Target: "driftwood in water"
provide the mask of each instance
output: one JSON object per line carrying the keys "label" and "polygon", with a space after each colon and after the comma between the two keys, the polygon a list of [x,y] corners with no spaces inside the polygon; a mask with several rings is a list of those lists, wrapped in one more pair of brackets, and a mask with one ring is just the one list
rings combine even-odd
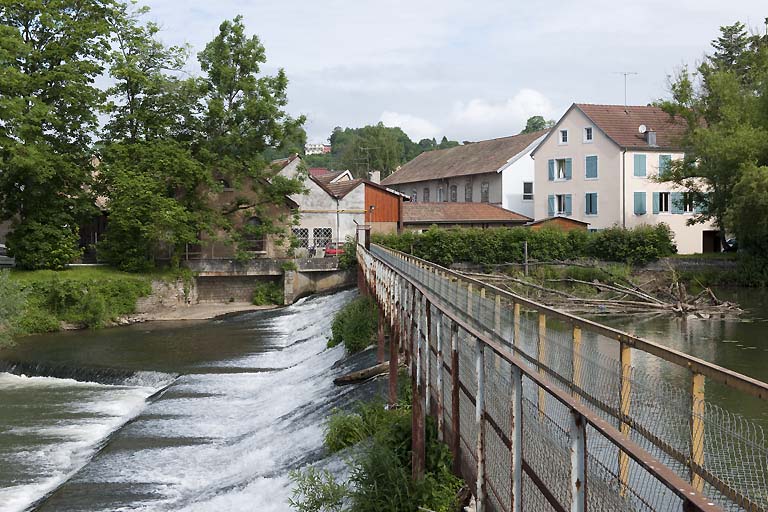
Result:
{"label": "driftwood in water", "polygon": [[387,373],[389,370],[389,362],[385,362],[368,368],[346,374],[334,379],[334,384],[338,386],[358,383],[379,375]]}

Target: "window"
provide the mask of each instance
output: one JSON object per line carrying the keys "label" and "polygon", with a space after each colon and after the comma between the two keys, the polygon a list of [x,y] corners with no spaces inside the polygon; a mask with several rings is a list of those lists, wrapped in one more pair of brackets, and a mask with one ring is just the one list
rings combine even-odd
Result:
{"label": "window", "polygon": [[685,213],[693,213],[695,210],[694,202],[694,198],[693,194],[689,192],[684,192],[686,193],[682,193],[683,211]]}
{"label": "window", "polygon": [[437,192],[438,192],[437,197],[437,201],[439,202],[443,202],[444,200],[444,190],[442,186],[439,186]]}
{"label": "window", "polygon": [[313,240],[314,246],[318,248],[325,247],[332,241],[332,228],[313,228]]}
{"label": "window", "polygon": [[489,201],[489,183],[484,181],[481,185],[480,197],[480,201],[484,203],[488,203]]}
{"label": "window", "polygon": [[666,174],[669,169],[671,161],[671,155],[659,155],[659,176],[662,177]]}
{"label": "window", "polygon": [[450,202],[457,202],[457,186],[455,185],[451,185],[449,191],[450,198]]}
{"label": "window", "polygon": [[423,200],[423,202],[429,202],[430,200],[430,189],[427,187],[426,186],[423,190],[423,196],[422,194]]}
{"label": "window", "polygon": [[414,188],[411,192],[411,201],[413,202],[417,202],[417,192]]}
{"label": "window", "polygon": [[642,154],[634,154],[634,170],[633,175],[636,177],[646,177],[646,155]]}
{"label": "window", "polygon": [[593,128],[591,127],[585,127],[584,130],[584,134],[583,141],[586,143],[591,143],[593,140]]}
{"label": "window", "polygon": [[308,248],[309,243],[309,230],[306,228],[292,228],[292,233],[296,241],[296,248]]}
{"label": "window", "polygon": [[646,192],[634,192],[634,215],[644,215],[647,213],[646,208]]}
{"label": "window", "polygon": [[596,155],[592,155],[585,158],[585,179],[598,179],[598,158]]}
{"label": "window", "polygon": [[572,168],[571,159],[569,158],[567,159],[559,159],[555,160],[556,168],[556,176],[558,180],[567,180],[571,179],[572,172]]}
{"label": "window", "polygon": [[552,217],[556,215],[572,215],[572,196],[569,194],[561,194],[559,195],[549,195],[547,200],[548,210],[548,216]]}
{"label": "window", "polygon": [[568,142],[568,129],[564,129],[559,131],[559,143],[562,144],[567,144]]}
{"label": "window", "polygon": [[585,193],[585,215],[597,215],[598,211],[597,201],[598,193]]}
{"label": "window", "polygon": [[265,252],[265,238],[264,234],[260,229],[262,223],[257,217],[251,217],[246,223],[244,229],[244,234],[243,238],[246,251],[255,252]]}
{"label": "window", "polygon": [[660,193],[654,193],[655,198],[657,198],[658,203],[658,207],[654,213],[670,213],[670,193],[666,192],[662,192]]}
{"label": "window", "polygon": [[533,182],[523,182],[523,200],[526,201],[532,201],[534,197],[533,194]]}
{"label": "window", "polygon": [[465,185],[465,202],[473,202],[473,186],[471,182],[467,182]]}

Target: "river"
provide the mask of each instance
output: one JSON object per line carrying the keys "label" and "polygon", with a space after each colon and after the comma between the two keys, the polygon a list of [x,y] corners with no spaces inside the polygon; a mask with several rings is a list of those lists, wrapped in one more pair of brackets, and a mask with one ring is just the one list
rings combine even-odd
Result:
{"label": "river", "polygon": [[343,359],[343,348],[325,349],[333,314],[355,294],[349,291],[305,300],[282,310],[248,313],[213,321],[145,324],[97,331],[71,332],[25,338],[13,349],[0,353],[0,359],[42,361],[54,367],[114,367],[141,371],[115,386],[67,379],[0,374],[0,511],[25,511],[45,496],[38,511],[186,510],[190,511],[257,510],[288,510],[289,471],[322,456],[323,420],[332,408],[352,399],[356,390],[333,386],[333,377],[346,370],[337,363]]}
{"label": "river", "polygon": [[[333,313],[355,295],[350,291],[305,300],[282,310],[247,313],[213,321],[152,323],[95,331],[70,332],[24,338],[12,349],[0,353],[0,359],[43,362],[77,378],[77,367],[131,369],[131,373],[107,384],[55,377],[27,377],[0,373],[0,512],[18,512],[37,506],[40,511],[158,511],[288,510],[289,471],[322,457],[323,420],[332,408],[360,397],[353,388],[334,388],[332,379],[343,372],[343,348],[325,349]],[[757,378],[768,380],[768,291],[742,290],[730,293],[747,309],[741,319],[706,320],[640,316],[598,317],[601,321]],[[768,428],[768,410],[763,403],[738,398],[722,388],[707,385],[707,398]],[[685,388],[685,372],[663,370],[663,378]],[[647,371],[651,361],[638,356],[633,362]]]}

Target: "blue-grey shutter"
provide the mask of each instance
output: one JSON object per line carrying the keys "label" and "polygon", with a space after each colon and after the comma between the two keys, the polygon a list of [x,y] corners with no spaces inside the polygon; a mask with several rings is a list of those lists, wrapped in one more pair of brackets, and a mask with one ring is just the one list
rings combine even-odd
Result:
{"label": "blue-grey shutter", "polygon": [[572,160],[571,158],[567,158],[565,162],[565,179],[568,180],[572,179]]}
{"label": "blue-grey shutter", "polygon": [[666,174],[669,169],[669,167],[671,160],[671,155],[659,155],[659,176],[662,177]]}
{"label": "blue-grey shutter", "polygon": [[565,215],[569,216],[572,215],[572,196],[571,194],[567,194],[566,196],[565,194]]}
{"label": "blue-grey shutter", "polygon": [[[694,205],[694,212],[697,213],[702,213],[704,210],[704,203],[700,201],[696,201]],[[709,194],[711,193],[705,193],[704,195],[704,199],[707,200],[709,199]]]}
{"label": "blue-grey shutter", "polygon": [[593,155],[594,156],[586,156],[586,178],[598,178],[598,157]]}
{"label": "blue-grey shutter", "polygon": [[673,214],[680,214],[684,213],[683,196],[682,192],[671,192],[670,195],[670,212]]}
{"label": "blue-grey shutter", "polygon": [[634,154],[634,177],[646,177],[646,154]]}
{"label": "blue-grey shutter", "polygon": [[553,195],[548,195],[548,217],[553,217],[555,214],[555,196]]}
{"label": "blue-grey shutter", "polygon": [[646,192],[634,192],[634,213],[637,215],[644,215],[647,213],[646,208]]}
{"label": "blue-grey shutter", "polygon": [[548,180],[550,181],[554,181],[555,173],[555,163],[554,159],[550,159],[549,161],[548,159]]}
{"label": "blue-grey shutter", "polygon": [[585,199],[584,206],[585,204],[584,211],[585,215],[586,215],[590,214],[589,207],[591,193],[586,193],[585,195]]}
{"label": "blue-grey shutter", "polygon": [[599,211],[598,210],[598,193],[593,193],[593,214],[597,215]]}
{"label": "blue-grey shutter", "polygon": [[653,211],[654,215],[659,213],[660,201],[660,193],[658,192],[653,192]]}

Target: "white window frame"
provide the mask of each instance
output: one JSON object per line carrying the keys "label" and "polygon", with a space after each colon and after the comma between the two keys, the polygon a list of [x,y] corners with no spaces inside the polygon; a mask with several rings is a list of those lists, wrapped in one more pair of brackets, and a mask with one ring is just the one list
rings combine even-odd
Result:
{"label": "white window frame", "polygon": [[[597,209],[597,201],[598,193],[596,192],[586,192],[585,195],[585,203],[587,194],[594,194],[595,196],[595,208],[599,213],[599,209]],[[585,216],[594,217],[598,215],[598,213],[586,213],[586,203],[584,208],[585,212]]]}
{"label": "white window frame", "polygon": [[566,216],[566,210],[565,199],[568,194],[555,194],[555,215],[560,216]]}
{"label": "white window frame", "polygon": [[[528,182],[523,182],[523,186],[522,201],[529,202],[535,201],[534,200],[534,183],[535,182],[532,181]],[[525,186],[530,183],[531,191],[528,195],[525,191]],[[526,196],[530,196],[527,199]]]}
{"label": "white window frame", "polygon": [[[670,192],[659,192],[659,214],[670,214],[671,212],[670,208],[671,196]],[[664,201],[661,199],[666,198],[666,209],[662,208]]]}
{"label": "white window frame", "polygon": [[683,214],[691,214],[695,213],[695,206],[693,202],[693,194],[690,192],[682,192],[683,204]]}
{"label": "white window frame", "polygon": [[[556,158],[555,161],[555,174],[554,181],[567,181],[565,174],[566,167],[567,163],[567,158]],[[560,162],[562,162],[562,167],[561,169]]]}
{"label": "white window frame", "polygon": [[[583,128],[583,143],[588,144],[590,144],[594,142],[594,127],[590,126],[588,126]],[[589,139],[587,136],[588,130],[589,132]]]}
{"label": "white window frame", "polygon": [[[600,175],[599,166],[600,166],[599,161],[599,155],[595,154],[588,154],[590,155],[585,155],[584,160],[584,179],[587,181],[592,181],[599,180]],[[590,157],[595,157],[598,159],[598,163],[597,176],[593,178],[586,177],[587,163],[587,158]]]}
{"label": "white window frame", "polygon": [[[558,132],[558,145],[567,145],[570,139],[569,136],[569,130],[567,129],[559,129]],[[565,141],[563,141],[563,135],[565,135]]]}

